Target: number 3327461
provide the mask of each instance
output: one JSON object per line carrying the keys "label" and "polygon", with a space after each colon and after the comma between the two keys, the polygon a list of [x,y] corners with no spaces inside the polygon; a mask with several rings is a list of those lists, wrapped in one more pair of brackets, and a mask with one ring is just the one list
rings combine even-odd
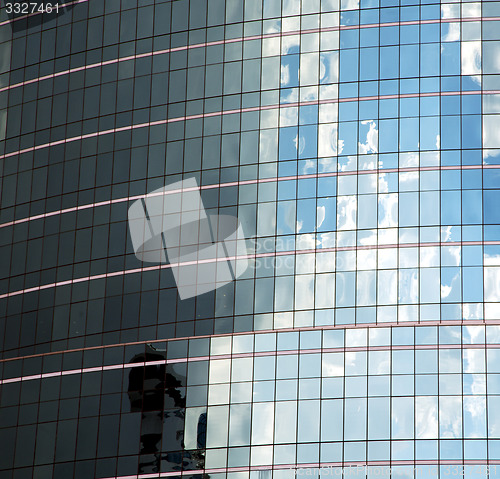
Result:
{"label": "number 3327461", "polygon": [[51,12],[59,13],[59,3],[46,3],[22,2],[24,3],[16,2],[10,2],[5,4],[6,11],[7,13],[22,14],[27,14],[39,12],[40,13],[53,13]]}

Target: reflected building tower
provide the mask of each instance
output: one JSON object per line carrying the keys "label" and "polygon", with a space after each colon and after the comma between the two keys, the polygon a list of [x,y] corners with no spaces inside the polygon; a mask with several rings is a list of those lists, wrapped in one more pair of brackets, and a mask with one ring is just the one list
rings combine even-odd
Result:
{"label": "reflected building tower", "polygon": [[292,479],[301,475],[321,479],[327,476],[490,479],[500,473],[500,1],[362,0],[80,0],[63,3],[1,3],[0,13],[0,479],[150,479]]}
{"label": "reflected building tower", "polygon": [[[204,455],[206,431],[206,414],[202,413],[198,418],[196,430],[196,449],[187,452],[184,445],[185,413],[186,403],[185,399],[186,377],[176,373],[175,368],[169,365],[165,368],[166,358],[164,354],[147,345],[145,354],[137,354],[130,363],[144,363],[139,366],[133,365],[129,374],[128,393],[132,412],[141,412],[141,432],[140,441],[141,445],[138,474],[163,470],[181,471],[186,470],[202,470],[204,466]],[[202,475],[192,477],[202,478]]]}

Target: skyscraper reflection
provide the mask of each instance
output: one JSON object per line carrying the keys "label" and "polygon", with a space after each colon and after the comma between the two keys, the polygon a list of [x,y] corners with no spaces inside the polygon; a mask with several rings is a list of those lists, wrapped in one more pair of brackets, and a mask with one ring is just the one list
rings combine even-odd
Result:
{"label": "skyscraper reflection", "polygon": [[151,345],[146,345],[144,353],[136,354],[129,363],[144,363],[159,362],[157,364],[131,368],[129,375],[128,394],[130,402],[130,410],[141,414],[140,449],[140,456],[138,474],[149,473],[196,470],[204,469],[204,459],[206,435],[206,413],[200,414],[196,426],[197,449],[186,450],[184,442],[186,398],[186,376],[176,369],[175,365],[165,364],[166,357],[165,352],[155,348]]}

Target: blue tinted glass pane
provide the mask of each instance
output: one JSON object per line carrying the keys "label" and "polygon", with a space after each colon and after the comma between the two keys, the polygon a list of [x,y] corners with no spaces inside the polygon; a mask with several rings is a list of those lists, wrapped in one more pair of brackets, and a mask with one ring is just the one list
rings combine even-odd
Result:
{"label": "blue tinted glass pane", "polygon": [[484,219],[485,223],[492,224],[500,224],[500,190],[492,190],[490,191],[484,191]]}

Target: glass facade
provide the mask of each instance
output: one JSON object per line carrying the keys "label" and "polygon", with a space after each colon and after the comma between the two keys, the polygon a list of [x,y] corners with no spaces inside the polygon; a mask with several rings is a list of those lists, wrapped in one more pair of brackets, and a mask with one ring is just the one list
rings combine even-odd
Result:
{"label": "glass facade", "polygon": [[0,18],[0,479],[91,478],[292,479],[296,476],[443,478],[450,475],[484,479],[500,474],[500,1],[360,0],[81,0],[65,3],[1,3]]}

